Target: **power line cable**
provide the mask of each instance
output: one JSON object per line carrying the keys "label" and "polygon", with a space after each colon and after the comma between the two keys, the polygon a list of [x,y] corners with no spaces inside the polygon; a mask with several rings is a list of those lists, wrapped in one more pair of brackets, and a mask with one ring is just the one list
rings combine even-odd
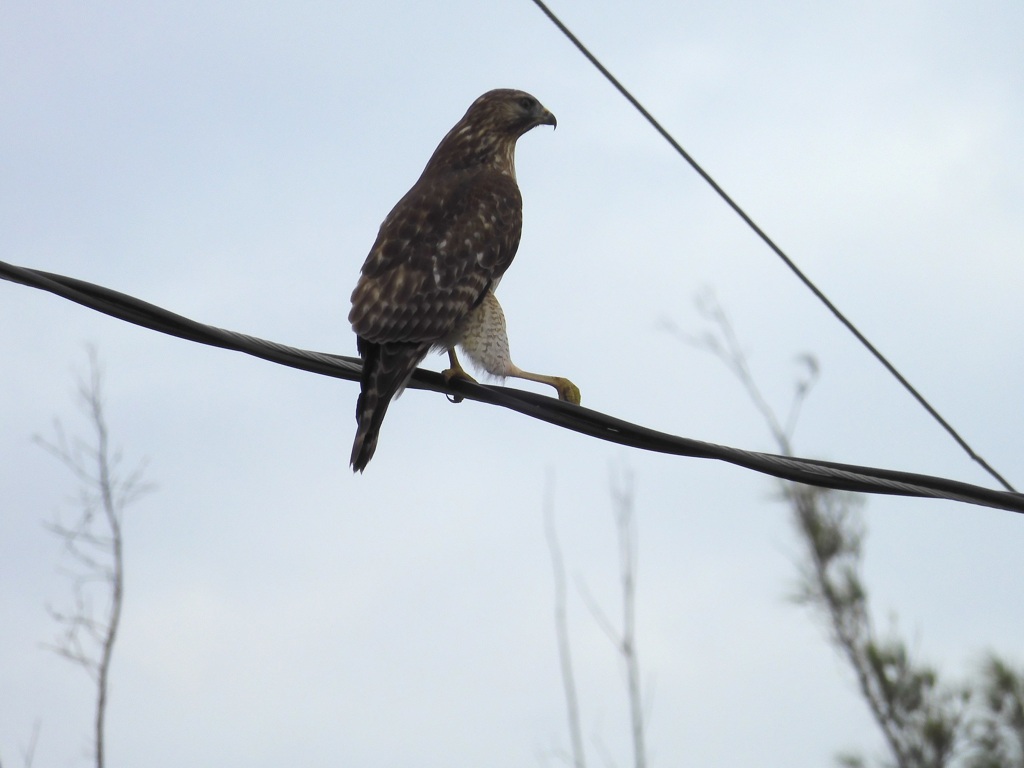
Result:
{"label": "power line cable", "polygon": [[654,128],[786,265],[797,277],[948,433],[968,455],[1009,491],[1016,490],[1009,482],[980,456],[952,426],[899,371],[800,269],[786,253],[782,250],[696,161],[611,72],[590,51],[541,0],[532,0],[549,19]]}
{"label": "power line cable", "polygon": [[[447,383],[439,373],[417,369],[408,388],[439,392],[502,407],[569,430],[614,443],[666,454],[719,460],[783,479],[822,487],[856,492],[945,499],[1024,513],[1024,494],[1000,491],[934,476],[749,451],[659,432],[580,406],[570,405],[550,397],[508,387],[488,386],[457,380]],[[49,292],[121,320],[190,341],[236,351],[301,370],[358,382],[362,367],[359,359],[296,348],[198,322],[131,296],[78,279],[0,262],[0,278]]]}

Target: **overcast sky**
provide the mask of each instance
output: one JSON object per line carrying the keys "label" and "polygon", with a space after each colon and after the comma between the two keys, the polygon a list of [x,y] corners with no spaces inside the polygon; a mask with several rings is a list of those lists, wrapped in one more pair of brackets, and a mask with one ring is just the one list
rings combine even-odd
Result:
{"label": "overcast sky", "polygon": [[[376,456],[363,477],[348,469],[357,386],[149,332],[30,288],[0,281],[0,756],[15,767],[38,719],[37,767],[83,765],[90,744],[91,686],[83,672],[40,647],[57,633],[45,606],[67,607],[69,562],[42,523],[74,514],[75,479],[31,440],[59,417],[71,433],[87,432],[72,394],[91,342],[104,360],[109,428],[129,467],[143,458],[157,490],[126,513],[126,597],[109,702],[108,764],[143,766],[558,766],[551,751],[568,746],[552,619],[553,587],[542,525],[547,477],[569,574],[615,616],[617,560],[608,484],[615,473],[632,472],[639,534],[638,641],[646,688],[651,765],[822,766],[840,749],[883,749],[847,672],[806,612],[789,603],[799,549],[770,479],[735,467],[614,447],[491,407],[410,391],[389,410]],[[0,259],[95,282],[215,325],[326,353],[354,354],[348,298],[380,222],[474,98],[495,86],[528,89],[558,116],[558,129],[538,128],[519,141],[518,176],[525,202],[523,244],[499,291],[519,366],[572,378],[589,407],[668,432],[753,449],[774,449],[764,425],[723,365],[663,332],[663,320],[701,332],[693,297],[711,289],[729,313],[769,400],[784,411],[804,352],[818,356],[823,372],[795,434],[798,454],[992,483],[528,1],[421,3],[82,3],[11,0],[0,5]],[[1022,488],[1024,231],[1024,5],[1018,2],[701,3],[552,0],[555,11],[997,469]],[[1021,664],[1023,520],[1013,514],[946,502],[873,498],[867,502],[866,577],[881,628],[895,615],[914,652],[959,679],[991,648]],[[569,614],[590,760],[630,763],[623,677],[612,647],[573,586]]]}

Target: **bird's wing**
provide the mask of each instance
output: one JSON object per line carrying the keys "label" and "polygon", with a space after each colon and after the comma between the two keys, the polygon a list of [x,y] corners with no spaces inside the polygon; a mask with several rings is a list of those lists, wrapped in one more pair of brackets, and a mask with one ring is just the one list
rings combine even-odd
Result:
{"label": "bird's wing", "polygon": [[472,174],[450,173],[437,178],[423,178],[402,198],[385,220],[364,265],[353,297],[349,319],[357,335],[373,343],[400,342],[441,342],[510,265],[519,243],[522,221],[521,196],[514,180],[502,174],[477,172]]}

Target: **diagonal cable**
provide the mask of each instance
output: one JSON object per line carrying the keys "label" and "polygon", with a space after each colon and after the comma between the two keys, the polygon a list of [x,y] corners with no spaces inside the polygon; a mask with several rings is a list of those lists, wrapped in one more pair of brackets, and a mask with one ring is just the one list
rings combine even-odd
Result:
{"label": "diagonal cable", "polygon": [[541,0],[532,0],[555,25],[676,151],[687,162],[786,265],[798,278],[946,431],[969,456],[1010,492],[1015,488],[970,446],[954,428],[899,371],[799,268],[792,260],[751,218],[733,199],[696,161],[632,94],[589,50]]}
{"label": "diagonal cable", "polygon": [[[447,383],[439,373],[416,369],[408,388],[433,391],[506,408],[542,421],[589,436],[630,447],[667,454],[723,461],[782,479],[841,490],[868,493],[944,499],[1024,513],[1024,494],[994,490],[949,479],[920,474],[756,452],[690,439],[650,429],[580,406],[570,405],[550,397],[508,387],[488,386],[457,380]],[[195,342],[232,350],[305,371],[352,381],[360,379],[361,363],[360,359],[300,349],[200,323],[123,293],[66,276],[13,265],[0,261],[0,278],[44,290],[100,312],[146,328]]]}

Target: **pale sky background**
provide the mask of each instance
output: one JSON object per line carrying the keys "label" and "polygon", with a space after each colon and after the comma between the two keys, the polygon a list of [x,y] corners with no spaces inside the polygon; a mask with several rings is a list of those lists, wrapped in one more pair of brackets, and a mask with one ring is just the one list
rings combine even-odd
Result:
{"label": "pale sky background", "polygon": [[[25,286],[0,281],[0,758],[15,767],[38,718],[37,766],[82,766],[89,747],[92,693],[85,674],[40,647],[57,632],[45,608],[68,603],[67,560],[43,522],[75,513],[71,475],[31,441],[58,417],[75,433],[87,429],[74,407],[74,378],[93,342],[106,365],[109,426],[130,463],[145,457],[158,491],[127,512],[126,599],[108,709],[110,766],[558,766],[550,751],[568,746],[552,619],[552,584],[542,516],[548,474],[568,571],[617,616],[616,549],[608,488],[613,471],[633,472],[640,542],[638,626],[652,765],[823,767],[842,748],[882,755],[880,738],[818,624],[788,601],[798,547],[769,479],[726,464],[648,454],[595,441],[499,409],[412,391],[390,409],[376,456],[363,477],[348,470],[357,386],[149,332]],[[518,364],[574,379],[587,406],[676,434],[753,449],[774,449],[762,422],[722,365],[659,331],[662,318],[699,332],[693,296],[711,287],[731,315],[767,396],[784,408],[803,351],[820,357],[823,376],[803,414],[795,446],[803,454],[992,484],[528,1],[417,3],[81,3],[13,0],[0,5],[0,259],[96,282],[212,324],[319,351],[354,354],[347,299],[382,218],[416,178],[434,147],[477,95],[496,86],[528,89],[558,116],[558,130],[535,129],[519,142],[518,174],[526,205],[523,246],[500,288]],[[554,0],[553,9],[982,453],[1021,488],[1024,347],[1024,6],[1020,2],[698,3]],[[895,613],[916,654],[959,679],[991,648],[1022,664],[1024,519],[1011,513],[937,501],[874,498],[868,502],[865,576],[881,628]],[[569,615],[591,764],[630,764],[624,679],[611,645],[574,590]]]}

